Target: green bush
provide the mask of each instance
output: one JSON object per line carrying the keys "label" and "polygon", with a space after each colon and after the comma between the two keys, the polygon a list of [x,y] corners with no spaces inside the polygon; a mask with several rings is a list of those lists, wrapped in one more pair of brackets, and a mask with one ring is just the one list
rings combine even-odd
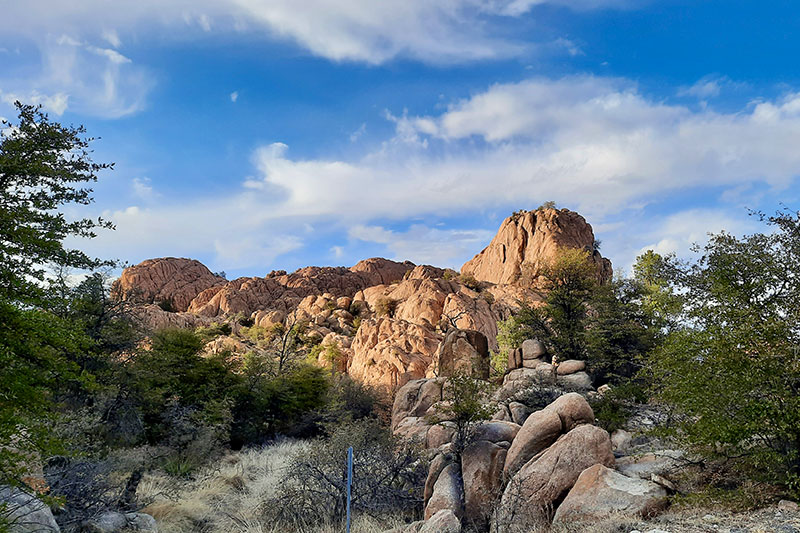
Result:
{"label": "green bush", "polygon": [[682,264],[666,259],[660,269],[667,274],[671,298],[679,298],[680,311],[666,340],[650,360],[646,375],[653,383],[652,392],[662,401],[678,409],[679,423],[672,433],[695,451],[712,460],[721,460],[755,479],[780,484],[800,496],[800,356],[797,348],[800,344],[800,297],[800,214],[781,212],[767,219],[768,231],[738,238],[724,232],[711,236],[699,259],[692,263]]}
{"label": "green bush", "polygon": [[395,312],[398,305],[397,300],[387,297],[381,297],[376,301],[375,306],[375,311],[378,316],[384,316],[393,317]]}
{"label": "green bush", "polygon": [[482,284],[471,274],[466,273],[461,275],[457,278],[459,282],[466,287],[472,290],[480,292],[482,289]]}
{"label": "green bush", "polygon": [[226,336],[232,334],[232,328],[230,324],[222,322],[218,322],[206,327],[200,327],[195,330],[195,333],[202,338],[204,342],[210,341],[220,336]]}

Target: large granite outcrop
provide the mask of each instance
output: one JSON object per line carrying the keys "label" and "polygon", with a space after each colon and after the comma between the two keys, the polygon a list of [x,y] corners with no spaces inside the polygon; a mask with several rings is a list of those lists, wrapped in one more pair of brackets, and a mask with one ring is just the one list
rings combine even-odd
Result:
{"label": "large granite outcrop", "polygon": [[592,228],[581,215],[566,209],[541,208],[534,211],[518,212],[504,220],[498,232],[489,245],[472,259],[462,266],[461,273],[474,276],[478,280],[501,285],[518,283],[526,269],[533,273],[537,272],[554,258],[560,248],[573,248],[587,250],[597,267],[598,275],[601,279],[610,279],[612,272],[611,263],[595,250],[595,239]]}
{"label": "large granite outcrop", "polygon": [[195,297],[212,287],[220,287],[227,282],[224,278],[214,274],[204,264],[192,259],[168,257],[147,260],[125,269],[120,277],[113,285],[112,292],[119,298],[145,304],[158,303],[177,311],[186,311]]}

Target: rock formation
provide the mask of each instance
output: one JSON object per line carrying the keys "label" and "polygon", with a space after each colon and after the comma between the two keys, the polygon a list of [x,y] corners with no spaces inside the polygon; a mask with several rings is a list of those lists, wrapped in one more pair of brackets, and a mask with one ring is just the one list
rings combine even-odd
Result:
{"label": "rock formation", "polygon": [[554,522],[586,521],[603,518],[613,514],[641,517],[649,517],[663,510],[667,505],[667,491],[656,483],[636,478],[630,478],[599,463],[582,472],[555,514]]}
{"label": "rock formation", "polygon": [[587,250],[598,268],[598,276],[602,279],[609,279],[611,275],[611,263],[595,249],[595,238],[591,227],[580,214],[564,209],[545,208],[532,211],[518,212],[507,218],[502,224],[497,234],[488,246],[471,260],[464,264],[461,270],[462,274],[469,274],[481,281],[502,285],[516,283],[522,278],[525,270],[535,273],[556,256],[559,248],[574,248]]}
{"label": "rock formation", "polygon": [[[276,270],[263,277],[245,277],[226,281],[195,260],[171,258],[152,259],[126,269],[114,286],[116,296],[145,304],[136,311],[141,323],[150,329],[165,327],[196,327],[223,320],[252,324],[266,328],[295,321],[308,324],[308,335],[336,347],[343,360],[337,365],[365,384],[392,393],[411,380],[464,371],[486,378],[489,352],[497,349],[497,321],[508,317],[520,300],[536,301],[540,296],[524,283],[518,283],[524,269],[537,268],[551,260],[560,246],[593,250],[594,236],[591,228],[579,214],[567,210],[541,209],[516,214],[505,221],[488,247],[462,268],[462,275],[436,267],[376,258],[364,260],[351,267],[306,267],[291,273]],[[555,374],[540,346],[534,342],[509,356],[509,387],[518,385],[535,374],[580,388],[587,385],[588,376],[579,372]],[[610,276],[610,263],[595,251],[591,253],[600,277]],[[405,430],[422,431],[419,427],[407,422]],[[564,369],[577,369],[579,362],[569,362]]]}
{"label": "rock formation", "polygon": [[138,303],[158,303],[177,311],[186,311],[194,298],[209,288],[223,286],[225,279],[212,273],[208,268],[198,261],[190,259],[168,257],[147,260],[137,265],[126,268],[119,279],[115,283],[111,291],[120,298],[132,300]]}

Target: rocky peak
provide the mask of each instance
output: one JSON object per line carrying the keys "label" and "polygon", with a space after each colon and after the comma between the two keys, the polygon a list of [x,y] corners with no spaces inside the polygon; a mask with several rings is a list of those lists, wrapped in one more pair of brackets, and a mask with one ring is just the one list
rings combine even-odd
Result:
{"label": "rocky peak", "polygon": [[469,274],[481,281],[504,285],[518,282],[523,274],[523,264],[534,273],[554,258],[559,248],[575,248],[588,250],[598,269],[598,274],[601,279],[609,279],[612,272],[610,261],[602,257],[594,246],[595,240],[592,228],[580,214],[566,209],[541,208],[534,211],[523,211],[515,213],[503,221],[496,235],[486,248],[462,266],[461,274]]}
{"label": "rocky peak", "polygon": [[165,303],[175,311],[186,311],[194,298],[199,294],[209,288],[221,286],[227,282],[224,278],[214,274],[204,265],[196,260],[184,258],[167,257],[146,260],[139,264],[126,268],[119,279],[115,281],[112,291],[118,298],[132,300],[141,303]]}

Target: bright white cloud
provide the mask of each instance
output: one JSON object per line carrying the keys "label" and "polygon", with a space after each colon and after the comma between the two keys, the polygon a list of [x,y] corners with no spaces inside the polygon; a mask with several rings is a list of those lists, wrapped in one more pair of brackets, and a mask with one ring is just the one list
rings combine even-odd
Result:
{"label": "bright white cloud", "polygon": [[65,112],[68,107],[69,95],[62,93],[58,93],[51,95],[44,95],[35,90],[25,93],[7,93],[0,90],[0,101],[11,106],[17,101],[33,105],[41,105],[46,110],[60,116]]}
{"label": "bright white cloud", "polygon": [[[396,257],[448,264],[467,250],[474,254],[489,238],[474,232],[460,234],[418,225],[399,233],[373,221],[406,220],[422,216],[446,217],[499,208],[533,208],[548,199],[581,211],[590,221],[603,224],[613,214],[638,210],[654,200],[662,201],[675,192],[712,187],[739,190],[753,184],[779,190],[800,175],[800,154],[794,143],[800,136],[800,94],[791,93],[775,101],[762,101],[730,113],[691,109],[650,99],[625,80],[581,77],[556,80],[535,79],[515,84],[496,85],[435,115],[394,117],[398,132],[377,150],[355,159],[292,159],[289,147],[280,142],[257,149],[252,157],[258,173],[229,197],[132,213],[116,225],[135,225],[140,239],[168,239],[162,228],[185,228],[170,238],[181,245],[221,242],[230,237],[245,241],[255,234],[265,242],[282,233],[289,221],[301,220],[316,227],[348,227],[350,238],[382,244]],[[623,263],[647,243],[667,252],[732,222],[716,213],[698,212],[670,222],[636,244],[621,230],[609,231],[609,237],[625,243],[605,242],[603,248],[617,254]],[[259,254],[266,257],[275,252],[272,248]],[[229,217],[238,221],[218,224]],[[721,227],[710,223],[722,219]]]}
{"label": "bright white cloud", "polygon": [[453,62],[509,56],[519,53],[523,49],[501,33],[502,23],[495,26],[488,24],[490,17],[519,17],[540,4],[552,4],[580,10],[629,5],[633,0],[441,0],[433,2],[424,0],[305,0],[300,9],[294,0],[119,0],[111,3],[106,0],[82,0],[78,2],[65,2],[61,0],[40,0],[35,10],[23,2],[7,2],[3,7],[4,15],[0,21],[0,32],[11,35],[23,33],[35,37],[49,33],[74,33],[90,40],[99,37],[118,49],[121,45],[120,34],[139,34],[169,27],[171,32],[199,30],[203,32],[248,31],[291,40],[316,55],[337,61],[358,61],[380,63],[398,56],[409,57],[427,62]]}
{"label": "bright white cloud", "polygon": [[724,230],[731,234],[740,235],[754,229],[755,225],[752,219],[748,219],[740,209],[735,212],[720,208],[701,208],[681,211],[670,215],[655,224],[649,233],[650,238],[657,239],[641,248],[640,252],[652,249],[661,254],[684,253],[695,244],[702,245],[708,242],[708,234],[715,234]]}

